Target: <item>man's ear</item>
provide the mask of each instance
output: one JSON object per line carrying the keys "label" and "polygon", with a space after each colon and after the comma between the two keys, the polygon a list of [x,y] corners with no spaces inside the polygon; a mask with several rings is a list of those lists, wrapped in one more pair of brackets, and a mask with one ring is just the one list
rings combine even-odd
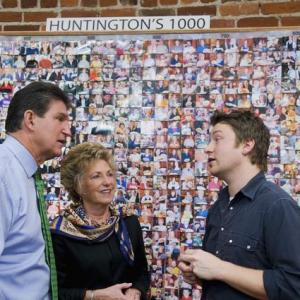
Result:
{"label": "man's ear", "polygon": [[36,114],[31,110],[26,110],[24,113],[23,123],[24,127],[30,130],[33,130],[34,127],[36,122]]}
{"label": "man's ear", "polygon": [[242,153],[243,155],[247,155],[251,152],[254,147],[255,143],[256,142],[252,139],[253,140],[248,140],[244,142],[243,141],[243,146]]}

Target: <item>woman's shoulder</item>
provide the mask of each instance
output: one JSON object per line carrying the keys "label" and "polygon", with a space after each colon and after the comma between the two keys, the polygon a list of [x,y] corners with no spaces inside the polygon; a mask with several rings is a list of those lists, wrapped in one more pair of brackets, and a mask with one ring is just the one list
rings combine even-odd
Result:
{"label": "woman's shoulder", "polygon": [[134,225],[139,224],[139,221],[137,216],[133,214],[131,215],[123,216],[123,218],[126,224]]}
{"label": "woman's shoulder", "polygon": [[69,222],[69,221],[65,216],[61,214],[61,215],[57,216],[50,225],[50,230],[53,242],[57,241],[58,242],[66,241],[67,240],[71,240],[84,241],[85,237],[81,234],[80,233],[73,224]]}
{"label": "woman's shoulder", "polygon": [[123,217],[124,221],[129,232],[136,232],[137,230],[141,230],[141,226],[138,217],[135,215],[129,215],[131,216],[127,216]]}

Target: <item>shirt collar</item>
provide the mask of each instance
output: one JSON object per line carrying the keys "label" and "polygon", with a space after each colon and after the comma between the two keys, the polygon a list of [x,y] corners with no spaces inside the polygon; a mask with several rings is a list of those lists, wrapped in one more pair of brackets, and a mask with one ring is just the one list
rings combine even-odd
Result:
{"label": "shirt collar", "polygon": [[266,180],[265,176],[263,171],[261,171],[256,175],[242,188],[240,192],[250,200],[254,200],[256,192],[257,192],[263,182],[267,181]]}
{"label": "shirt collar", "polygon": [[38,167],[38,166],[35,160],[30,152],[26,149],[22,143],[12,136],[8,134],[4,142],[7,147],[15,156],[25,171],[28,177],[29,178],[33,176],[33,175],[36,171]]}
{"label": "shirt collar", "polygon": [[[266,181],[265,176],[263,171],[261,171],[253,177],[236,195],[234,198],[235,199],[239,198],[239,197],[241,194],[247,198],[250,201],[254,200],[256,192],[257,192],[263,182]],[[226,186],[222,191],[221,189],[220,195],[224,195],[220,198],[228,199],[230,198],[228,186]]]}

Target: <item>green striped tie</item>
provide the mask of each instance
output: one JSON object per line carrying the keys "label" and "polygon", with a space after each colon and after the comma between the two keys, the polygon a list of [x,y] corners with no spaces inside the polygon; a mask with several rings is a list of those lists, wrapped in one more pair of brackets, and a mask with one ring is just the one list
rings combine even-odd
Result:
{"label": "green striped tie", "polygon": [[37,195],[38,208],[41,220],[41,224],[43,237],[45,242],[45,253],[46,263],[48,264],[50,271],[51,290],[52,300],[57,300],[58,298],[57,278],[55,260],[53,249],[51,236],[49,228],[49,223],[46,211],[44,196],[44,183],[42,179],[39,170],[34,175],[35,183],[36,187]]}

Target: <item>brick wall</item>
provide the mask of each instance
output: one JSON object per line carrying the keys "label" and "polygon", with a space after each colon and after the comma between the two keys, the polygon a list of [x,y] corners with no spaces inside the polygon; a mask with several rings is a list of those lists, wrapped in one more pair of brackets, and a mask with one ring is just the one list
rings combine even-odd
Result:
{"label": "brick wall", "polygon": [[300,26],[300,0],[283,1],[281,0],[249,1],[243,0],[199,0],[0,0],[0,31],[41,31],[45,30],[46,19],[50,17],[96,17],[119,16],[155,16],[178,15],[202,15],[207,14],[211,16],[211,28],[218,28],[270,27],[293,26]]}

